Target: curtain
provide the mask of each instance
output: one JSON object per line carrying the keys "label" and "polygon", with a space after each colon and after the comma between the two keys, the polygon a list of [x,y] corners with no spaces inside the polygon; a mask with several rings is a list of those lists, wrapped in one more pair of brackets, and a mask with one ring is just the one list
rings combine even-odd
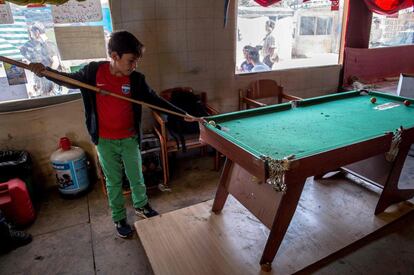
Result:
{"label": "curtain", "polygon": [[[45,4],[60,5],[65,3],[69,1],[70,0],[8,0],[5,2],[9,2],[15,4],[24,6],[32,4]],[[75,0],[79,2],[86,0]]]}
{"label": "curtain", "polygon": [[255,2],[256,2],[260,5],[266,7],[271,5],[280,1],[281,0],[255,0]]}
{"label": "curtain", "polygon": [[369,10],[374,13],[385,15],[390,15],[398,12],[399,10],[408,8],[414,6],[414,0],[364,0]]}
{"label": "curtain", "polygon": [[[266,7],[276,3],[282,0],[253,0],[256,2],[260,5],[264,7]],[[303,0],[303,2],[306,2],[310,0],[308,0]]]}

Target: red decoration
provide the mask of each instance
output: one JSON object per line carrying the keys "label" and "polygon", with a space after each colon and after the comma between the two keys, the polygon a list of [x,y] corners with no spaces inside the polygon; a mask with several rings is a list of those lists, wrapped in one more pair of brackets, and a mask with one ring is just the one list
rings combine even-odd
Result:
{"label": "red decoration", "polygon": [[375,13],[385,15],[391,15],[397,13],[399,10],[408,8],[414,6],[414,0],[364,0],[369,10]]}
{"label": "red decoration", "polygon": [[[255,2],[264,7],[267,7],[280,1],[282,0],[255,0]],[[306,2],[310,0],[308,0],[303,0],[303,2]]]}
{"label": "red decoration", "polygon": [[338,11],[339,9],[339,0],[331,0],[331,11]]}

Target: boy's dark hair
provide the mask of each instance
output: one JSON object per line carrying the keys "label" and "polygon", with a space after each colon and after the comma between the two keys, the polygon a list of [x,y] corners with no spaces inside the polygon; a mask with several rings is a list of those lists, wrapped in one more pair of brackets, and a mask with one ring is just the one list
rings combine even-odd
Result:
{"label": "boy's dark hair", "polygon": [[134,35],[129,32],[125,31],[119,31],[117,32],[113,32],[110,37],[108,44],[108,53],[111,54],[111,52],[116,52],[121,58],[123,54],[133,53],[132,54],[137,54],[137,57],[142,57],[143,45]]}

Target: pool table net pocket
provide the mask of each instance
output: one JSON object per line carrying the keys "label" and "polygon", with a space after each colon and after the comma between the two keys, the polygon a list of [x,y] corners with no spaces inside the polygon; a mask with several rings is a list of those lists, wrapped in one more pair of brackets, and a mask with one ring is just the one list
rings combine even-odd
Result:
{"label": "pool table net pocket", "polygon": [[403,127],[401,126],[400,128],[396,130],[393,136],[391,144],[390,149],[385,155],[387,161],[392,162],[394,161],[399,151],[399,145],[401,141],[401,135],[403,131]]}
{"label": "pool table net pocket", "polygon": [[269,176],[267,180],[266,179],[266,183],[272,185],[273,189],[278,192],[286,193],[287,189],[287,185],[284,181],[284,176],[286,171],[289,170],[291,161],[294,157],[294,155],[291,155],[279,160],[277,159],[273,159],[267,156],[262,156],[261,158],[265,161],[267,169]]}

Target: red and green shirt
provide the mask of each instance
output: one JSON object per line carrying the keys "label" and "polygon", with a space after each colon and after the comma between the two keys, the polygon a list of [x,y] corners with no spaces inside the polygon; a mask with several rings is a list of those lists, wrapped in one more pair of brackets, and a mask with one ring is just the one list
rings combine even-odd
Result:
{"label": "red and green shirt", "polygon": [[[119,139],[131,137],[136,134],[134,126],[134,120],[132,107],[132,103],[130,102],[107,95],[99,94],[99,92],[96,96],[99,131],[99,137],[109,139]],[[96,78],[96,86],[101,89],[120,95],[127,97],[131,97],[130,82],[130,77],[121,77],[111,74],[110,69],[110,63],[104,63],[99,66]]]}

